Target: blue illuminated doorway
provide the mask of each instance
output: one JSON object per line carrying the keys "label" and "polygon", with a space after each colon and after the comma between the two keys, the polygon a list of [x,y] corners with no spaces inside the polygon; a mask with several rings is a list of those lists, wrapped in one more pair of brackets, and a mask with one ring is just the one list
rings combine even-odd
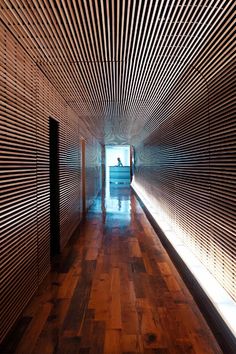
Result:
{"label": "blue illuminated doorway", "polygon": [[[106,169],[105,167],[106,175],[106,184],[107,188],[110,184],[123,184],[130,185],[130,145],[105,145],[105,156],[106,164],[105,162]],[[118,166],[121,162],[122,166]]]}

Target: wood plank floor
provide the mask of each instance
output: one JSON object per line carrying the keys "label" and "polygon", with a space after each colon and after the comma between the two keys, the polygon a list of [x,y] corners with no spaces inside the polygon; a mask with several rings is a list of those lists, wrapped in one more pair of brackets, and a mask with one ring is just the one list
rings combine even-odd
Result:
{"label": "wood plank floor", "polygon": [[48,275],[37,294],[26,309],[1,349],[1,354],[15,353],[26,354],[103,354],[126,354],[141,353],[152,354],[216,354],[221,353],[217,343],[194,301],[144,214],[138,202],[129,188],[114,187],[107,199],[98,198],[88,215],[87,221],[74,236],[54,266],[54,270]]}

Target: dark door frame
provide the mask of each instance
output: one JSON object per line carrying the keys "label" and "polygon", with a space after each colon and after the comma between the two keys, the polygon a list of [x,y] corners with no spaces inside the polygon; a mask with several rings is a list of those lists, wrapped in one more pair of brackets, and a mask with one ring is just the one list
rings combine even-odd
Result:
{"label": "dark door frame", "polygon": [[55,256],[60,253],[60,207],[59,176],[59,122],[55,118],[49,117],[49,160],[50,182],[50,250],[51,260]]}

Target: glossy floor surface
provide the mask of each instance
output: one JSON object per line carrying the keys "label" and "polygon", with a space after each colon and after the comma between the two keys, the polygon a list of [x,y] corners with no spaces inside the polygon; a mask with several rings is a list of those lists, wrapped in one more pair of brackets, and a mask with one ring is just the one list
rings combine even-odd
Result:
{"label": "glossy floor surface", "polygon": [[75,354],[124,353],[186,354],[216,354],[221,352],[204,319],[148,221],[137,200],[128,187],[115,186],[104,196],[99,197],[91,208],[85,223],[75,234],[55,265],[53,270],[45,280],[40,289],[19,320],[13,332],[6,341],[1,353],[46,354]]}

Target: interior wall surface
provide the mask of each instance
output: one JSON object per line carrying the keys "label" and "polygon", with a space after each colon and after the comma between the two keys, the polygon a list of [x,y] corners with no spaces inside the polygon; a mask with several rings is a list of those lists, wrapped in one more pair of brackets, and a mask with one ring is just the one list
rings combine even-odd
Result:
{"label": "interior wall surface", "polygon": [[[50,206],[49,173],[49,116],[59,121],[59,174],[60,196],[60,237],[61,249],[65,246],[71,235],[80,222],[82,213],[81,188],[81,147],[80,143],[81,133],[78,117],[54,88],[3,24],[1,22],[0,32],[0,133],[1,155],[0,159],[1,167],[0,197],[1,201],[1,225],[0,244],[1,252],[0,273],[1,277],[0,300],[1,313],[0,324],[0,340],[2,340],[37,289],[42,280],[50,269]],[[89,153],[86,161],[88,168],[87,177],[89,186],[93,185],[93,189],[89,193],[89,203],[97,193],[100,186],[97,179],[100,174],[99,160]],[[88,136],[88,140],[91,151],[97,151],[98,146],[94,139]]]}
{"label": "interior wall surface", "polygon": [[235,86],[232,19],[226,18],[218,34],[209,40],[193,63],[181,76],[174,87],[170,88],[168,93],[160,103],[161,109],[154,116],[153,120],[146,125],[146,131],[150,132],[147,138],[141,143],[135,146],[135,183],[146,193],[153,204],[166,218],[185,243],[234,299],[236,299],[236,279],[235,275],[236,253],[236,204],[235,200],[236,180],[236,124],[235,109],[233,104],[235,97]]}

